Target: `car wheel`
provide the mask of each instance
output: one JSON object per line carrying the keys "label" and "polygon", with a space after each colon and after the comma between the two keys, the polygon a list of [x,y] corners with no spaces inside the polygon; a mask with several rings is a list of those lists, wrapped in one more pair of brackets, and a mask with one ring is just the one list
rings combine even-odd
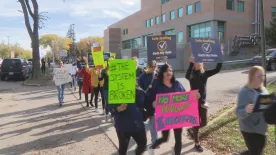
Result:
{"label": "car wheel", "polygon": [[5,76],[1,76],[1,81],[4,81],[6,77]]}
{"label": "car wheel", "polygon": [[276,70],[276,63],[274,62],[272,62],[270,66],[271,71]]}

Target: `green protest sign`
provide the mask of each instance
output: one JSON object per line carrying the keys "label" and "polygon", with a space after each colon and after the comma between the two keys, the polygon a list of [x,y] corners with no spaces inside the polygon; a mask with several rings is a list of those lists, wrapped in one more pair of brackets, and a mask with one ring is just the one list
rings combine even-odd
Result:
{"label": "green protest sign", "polygon": [[108,103],[111,104],[128,104],[135,103],[136,91],[136,61],[134,60],[129,60],[115,59],[109,61],[108,74],[109,75],[108,82]]}

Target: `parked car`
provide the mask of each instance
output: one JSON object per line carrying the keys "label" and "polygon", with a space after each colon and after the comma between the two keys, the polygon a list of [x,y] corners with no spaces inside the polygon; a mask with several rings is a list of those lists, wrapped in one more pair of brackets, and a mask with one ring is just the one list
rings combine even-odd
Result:
{"label": "parked car", "polygon": [[6,78],[7,77],[25,78],[24,79],[28,78],[28,77],[30,73],[30,69],[28,64],[27,61],[24,60],[19,58],[7,58],[9,59],[4,59],[1,66],[0,71],[1,80],[5,80]]}
{"label": "parked car", "polygon": [[[267,50],[266,51],[266,59],[267,61],[266,60],[267,69],[270,70],[276,70],[276,49],[269,49]],[[259,55],[254,57],[251,59],[251,66],[258,65],[262,65],[262,57],[263,56]]]}
{"label": "parked car", "polygon": [[[147,58],[140,58],[139,61],[139,68],[144,69],[146,68],[147,64]],[[159,70],[163,64],[164,65],[165,64],[161,61],[156,61],[156,63]]]}

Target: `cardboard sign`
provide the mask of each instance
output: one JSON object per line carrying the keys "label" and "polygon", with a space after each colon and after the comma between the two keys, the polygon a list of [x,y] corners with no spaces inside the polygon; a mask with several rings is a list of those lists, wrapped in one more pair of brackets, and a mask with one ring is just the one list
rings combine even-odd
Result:
{"label": "cardboard sign", "polygon": [[108,82],[108,103],[111,104],[128,104],[135,103],[136,91],[136,64],[135,60],[129,60],[115,59],[109,61],[108,74],[109,75]]}
{"label": "cardboard sign", "polygon": [[148,36],[147,39],[147,51],[148,61],[155,60],[162,60],[165,55],[168,59],[171,59],[176,58],[176,36],[174,35],[167,35],[165,36]]}
{"label": "cardboard sign", "polygon": [[155,121],[156,129],[157,131],[161,131],[178,128],[188,127],[199,126],[200,124],[199,120],[198,107],[198,101],[195,96],[195,94],[199,91],[195,90],[197,91],[182,92],[165,94],[157,94],[156,99],[157,104],[155,108]]}
{"label": "cardboard sign", "polygon": [[99,47],[93,47],[91,48],[93,60],[94,64],[96,68],[101,69],[104,67],[104,62],[103,47],[101,46]]}
{"label": "cardboard sign", "polygon": [[222,51],[221,46],[218,40],[216,39],[201,39],[191,38],[190,41],[191,46],[193,55],[195,58],[195,62],[223,62]]}
{"label": "cardboard sign", "polygon": [[67,68],[54,68],[54,77],[55,85],[57,86],[68,83],[72,81],[72,77],[69,73]]}
{"label": "cardboard sign", "polygon": [[255,106],[253,112],[260,112],[264,111],[268,108],[273,104],[276,104],[276,98],[274,94],[271,94],[267,95],[259,95],[256,101]]}

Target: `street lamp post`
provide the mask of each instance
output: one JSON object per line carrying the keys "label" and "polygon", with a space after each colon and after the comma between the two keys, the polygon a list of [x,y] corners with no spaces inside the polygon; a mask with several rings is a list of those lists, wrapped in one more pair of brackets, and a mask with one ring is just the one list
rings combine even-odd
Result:
{"label": "street lamp post", "polygon": [[259,11],[260,19],[260,31],[261,41],[261,45],[262,61],[262,65],[265,71],[264,77],[265,75],[265,80],[264,84],[266,87],[266,71],[267,67],[266,63],[266,59],[265,44],[265,36],[264,21],[263,3],[263,0],[259,0],[259,4],[260,10],[259,8],[260,13]]}

